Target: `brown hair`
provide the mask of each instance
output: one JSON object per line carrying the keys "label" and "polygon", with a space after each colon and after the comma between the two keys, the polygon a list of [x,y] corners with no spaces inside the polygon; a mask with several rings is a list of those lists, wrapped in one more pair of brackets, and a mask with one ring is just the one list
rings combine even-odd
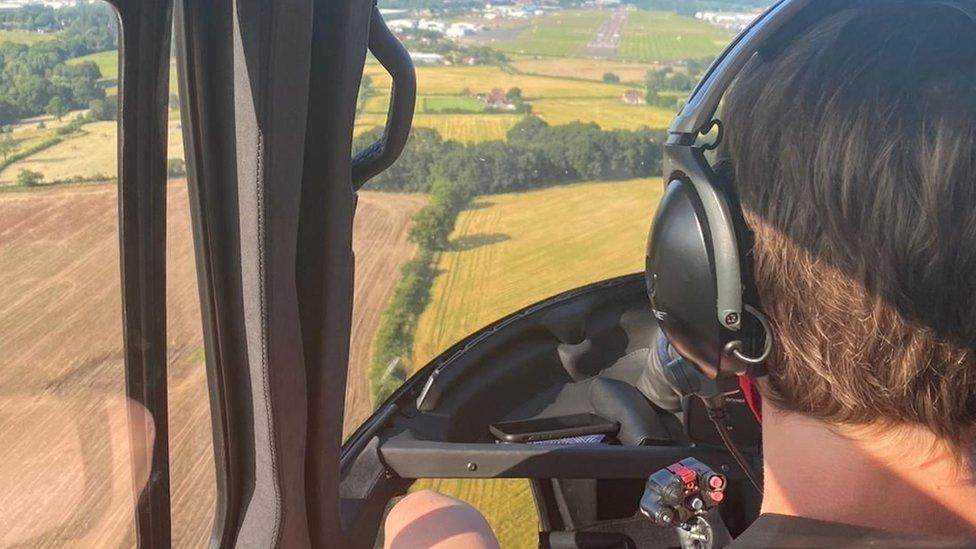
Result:
{"label": "brown hair", "polygon": [[729,162],[747,221],[754,234],[755,279],[761,303],[775,326],[777,343],[764,395],[780,408],[813,416],[831,423],[857,425],[923,425],[957,447],[967,441],[976,420],[976,25],[954,10],[931,2],[860,0],[853,7],[820,22],[775,52],[753,60],[736,82],[723,111],[727,137],[720,154]]}

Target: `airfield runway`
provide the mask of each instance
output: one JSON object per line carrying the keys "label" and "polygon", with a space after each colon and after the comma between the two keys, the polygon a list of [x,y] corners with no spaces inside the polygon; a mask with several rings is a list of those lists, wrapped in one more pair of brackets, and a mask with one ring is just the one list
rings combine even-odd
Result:
{"label": "airfield runway", "polygon": [[595,35],[586,46],[586,54],[590,56],[608,57],[612,57],[616,56],[621,40],[622,33],[627,19],[627,10],[622,7],[614,10],[610,17],[605,20],[598,29]]}

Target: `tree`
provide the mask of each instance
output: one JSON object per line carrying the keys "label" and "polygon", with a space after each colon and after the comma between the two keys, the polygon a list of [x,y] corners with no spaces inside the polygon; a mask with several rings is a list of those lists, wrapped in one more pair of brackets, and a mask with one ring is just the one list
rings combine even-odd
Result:
{"label": "tree", "polygon": [[60,121],[67,112],[67,108],[64,103],[64,102],[60,96],[53,96],[45,108],[45,112]]}
{"label": "tree", "polygon": [[111,96],[105,99],[96,99],[89,102],[89,116],[95,120],[115,120],[117,117],[116,96]]}
{"label": "tree", "polygon": [[184,177],[186,175],[185,164],[184,160],[179,158],[170,158],[167,162],[167,176],[170,178]]}
{"label": "tree", "polygon": [[620,81],[619,76],[612,72],[604,73],[602,78],[603,82],[608,83],[619,83]]}
{"label": "tree", "polygon": [[5,162],[15,147],[15,143],[12,138],[11,134],[8,132],[4,132],[0,138],[0,156],[1,154]]}
{"label": "tree", "polygon": [[517,87],[513,87],[508,90],[506,94],[506,98],[510,101],[514,103],[519,103],[523,101],[522,93],[521,89]]}
{"label": "tree", "polygon": [[40,184],[44,177],[41,173],[25,169],[21,169],[16,178],[16,184],[27,187],[32,187]]}

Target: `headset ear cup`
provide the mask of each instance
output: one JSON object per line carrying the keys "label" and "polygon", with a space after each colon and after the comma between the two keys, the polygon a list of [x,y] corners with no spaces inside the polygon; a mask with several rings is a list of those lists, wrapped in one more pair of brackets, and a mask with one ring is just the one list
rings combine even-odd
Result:
{"label": "headset ear cup", "polygon": [[658,208],[648,243],[646,276],[652,306],[663,331],[679,354],[694,363],[710,378],[717,377],[727,339],[726,331],[716,320],[717,287],[710,228],[700,199],[693,185],[677,178],[669,184]]}

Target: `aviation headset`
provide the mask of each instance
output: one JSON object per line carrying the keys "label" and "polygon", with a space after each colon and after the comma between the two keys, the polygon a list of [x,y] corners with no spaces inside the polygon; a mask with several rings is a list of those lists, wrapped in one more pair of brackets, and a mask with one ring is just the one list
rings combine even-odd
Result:
{"label": "aviation headset", "polygon": [[[706,151],[716,148],[722,137],[722,124],[714,118],[720,101],[740,71],[754,57],[794,37],[815,22],[841,10],[858,6],[855,0],[779,0],[742,33],[711,66],[669,128],[664,153],[664,170],[668,183],[654,220],[648,243],[645,275],[653,311],[670,346],[682,357],[663,364],[666,377],[680,393],[719,398],[738,389],[737,375],[764,375],[763,365],[773,351],[774,335],[771,325],[762,312],[752,280],[751,240],[730,178],[722,177],[706,158]],[[971,0],[923,0],[958,10],[976,24],[976,3]],[[718,128],[718,136],[712,144],[697,144],[698,138]]]}

